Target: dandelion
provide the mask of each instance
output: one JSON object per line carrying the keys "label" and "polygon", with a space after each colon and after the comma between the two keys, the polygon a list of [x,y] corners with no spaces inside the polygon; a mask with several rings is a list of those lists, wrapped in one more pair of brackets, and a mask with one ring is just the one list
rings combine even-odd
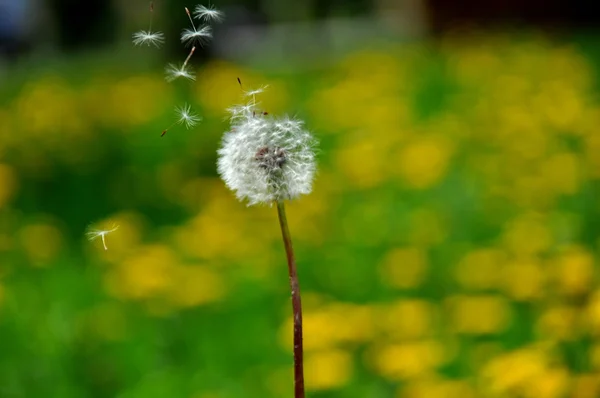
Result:
{"label": "dandelion", "polygon": [[133,34],[133,44],[138,46],[145,45],[149,46],[153,45],[158,48],[164,43],[164,34],[160,32],[147,31],[142,30]]}
{"label": "dandelion", "polygon": [[200,122],[203,119],[191,110],[191,106],[187,104],[182,105],[184,106],[179,107],[175,107],[175,111],[178,117],[176,121],[170,126],[162,131],[161,137],[165,135],[167,131],[177,124],[183,124],[188,129],[192,128]]}
{"label": "dandelion", "polygon": [[316,167],[314,149],[316,142],[310,133],[304,129],[303,122],[289,117],[278,118],[258,113],[251,107],[245,106],[233,109],[231,130],[224,135],[221,148],[219,150],[218,171],[224,181],[240,200],[246,200],[251,205],[262,203],[267,204],[296,198],[301,195],[311,193],[312,183]]}
{"label": "dandelion", "polygon": [[197,5],[194,11],[194,18],[207,22],[220,22],[223,20],[224,16],[222,12],[216,9],[212,6],[207,7],[202,5]]}
{"label": "dandelion", "polygon": [[104,250],[108,250],[106,243],[106,235],[115,231],[120,227],[114,223],[111,228],[106,230],[96,229],[90,226],[87,231],[86,234],[88,240],[92,241],[98,238],[101,238],[103,244]]}
{"label": "dandelion", "polygon": [[301,298],[295,258],[284,205],[285,200],[293,199],[301,195],[310,193],[315,172],[315,151],[316,141],[305,128],[302,121],[294,118],[269,116],[266,112],[257,112],[255,96],[263,92],[264,88],[243,93],[253,98],[251,104],[231,107],[231,128],[223,137],[222,145],[218,152],[218,172],[228,187],[235,192],[236,196],[250,205],[261,203],[270,205],[276,203],[279,221],[287,259],[292,301],[294,332],[294,384],[295,398],[305,398],[304,387]]}

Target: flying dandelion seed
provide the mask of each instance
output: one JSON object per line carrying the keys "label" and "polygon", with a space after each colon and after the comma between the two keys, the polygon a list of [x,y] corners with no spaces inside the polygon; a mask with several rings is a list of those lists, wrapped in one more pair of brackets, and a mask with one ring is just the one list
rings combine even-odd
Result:
{"label": "flying dandelion seed", "polygon": [[181,107],[176,107],[175,110],[178,115],[179,115],[178,124],[184,124],[186,127],[188,129],[193,127],[203,119],[201,117],[191,111],[191,105],[185,104]]}
{"label": "flying dandelion seed", "polygon": [[248,97],[252,97],[254,100],[256,96],[257,95],[261,94],[270,86],[266,85],[263,85],[257,89],[246,91],[244,91],[244,95]]}
{"label": "flying dandelion seed", "polygon": [[111,229],[105,230],[96,229],[92,227],[89,227],[87,232],[84,234],[87,236],[88,240],[92,241],[98,238],[101,238],[103,244],[104,250],[108,250],[106,243],[106,235],[115,231],[119,228],[119,226],[115,224],[113,224]]}
{"label": "flying dandelion seed", "polygon": [[224,14],[220,11],[216,9],[212,6],[207,7],[202,5],[197,5],[194,11],[194,17],[205,22],[220,22],[224,19]]}
{"label": "flying dandelion seed", "polygon": [[168,127],[161,132],[161,137],[165,135],[169,129],[178,124],[182,124],[188,129],[192,128],[199,123],[203,118],[193,112],[192,112],[190,104],[185,104],[179,108],[179,106],[175,107],[175,111],[178,117],[176,121]]}
{"label": "flying dandelion seed", "polygon": [[133,34],[133,45],[140,46],[145,45],[149,46],[153,45],[158,48],[164,43],[164,34],[160,32],[147,31],[142,30]]}
{"label": "flying dandelion seed", "polygon": [[192,29],[184,29],[180,37],[181,41],[186,47],[192,45],[199,45],[201,46],[207,42],[212,36],[212,30],[210,26],[204,26],[199,29],[197,29],[189,10],[186,6],[185,10],[188,17],[192,26]]}
{"label": "flying dandelion seed", "polygon": [[180,40],[186,47],[192,45],[199,45],[201,46],[207,43],[212,37],[212,28],[209,26],[204,26],[198,30],[194,29],[184,29],[181,34]]}
{"label": "flying dandelion seed", "polygon": [[151,15],[149,27],[148,31],[141,30],[133,34],[133,44],[137,46],[147,45],[149,46],[153,45],[158,48],[164,43],[164,34],[161,32],[152,32],[152,24],[154,8],[154,3],[151,1],[149,9]]}
{"label": "flying dandelion seed", "polygon": [[183,78],[195,81],[196,79],[195,73],[190,70],[186,64],[183,64],[179,66],[172,64],[168,64],[165,70],[166,75],[165,78],[167,82],[171,82],[179,78]]}

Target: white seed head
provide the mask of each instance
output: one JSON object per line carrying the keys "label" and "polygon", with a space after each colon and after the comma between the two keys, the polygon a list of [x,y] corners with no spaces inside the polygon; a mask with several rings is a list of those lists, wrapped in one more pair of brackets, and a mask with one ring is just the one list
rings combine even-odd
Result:
{"label": "white seed head", "polygon": [[209,41],[212,37],[212,30],[210,26],[204,26],[199,29],[184,29],[181,34],[180,38],[182,43],[186,46],[200,45],[201,46]]}
{"label": "white seed head", "polygon": [[314,148],[317,142],[308,131],[304,129],[303,122],[289,117],[277,118],[266,115],[246,106],[233,107],[231,130],[224,135],[221,147],[218,151],[218,172],[229,188],[234,191],[240,200],[247,200],[249,206],[260,203],[271,204],[275,201],[293,199],[301,195],[310,193],[316,168]]}
{"label": "white seed head", "polygon": [[168,64],[165,70],[166,75],[165,78],[169,83],[179,78],[184,78],[195,81],[196,77],[194,73],[190,70],[186,64],[183,64],[179,66],[172,64]]}
{"label": "white seed head", "polygon": [[146,31],[142,30],[133,34],[133,44],[138,46],[145,45],[149,46],[153,45],[158,48],[164,43],[164,35],[162,32],[158,32]]}
{"label": "white seed head", "polygon": [[177,123],[180,124],[184,124],[187,129],[192,128],[202,120],[202,118],[196,114],[191,110],[191,106],[185,103],[183,106],[175,108],[176,113],[179,117]]}
{"label": "white seed head", "polygon": [[120,226],[113,224],[110,229],[97,229],[92,226],[88,227],[88,229],[85,234],[88,240],[92,241],[99,238],[102,240],[103,246],[106,251],[107,249],[106,240],[105,236],[117,230]]}
{"label": "white seed head", "polygon": [[197,5],[194,12],[194,17],[205,22],[220,22],[224,19],[224,14],[220,11],[214,8],[214,6],[209,6],[209,7],[202,5]]}

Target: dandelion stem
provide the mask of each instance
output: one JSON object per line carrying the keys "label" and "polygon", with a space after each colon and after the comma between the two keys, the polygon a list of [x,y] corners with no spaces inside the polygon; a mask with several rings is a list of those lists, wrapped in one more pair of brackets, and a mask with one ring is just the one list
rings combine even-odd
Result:
{"label": "dandelion stem", "polygon": [[105,238],[105,234],[103,232],[101,236],[101,237],[104,249],[107,250],[107,247]]}
{"label": "dandelion stem", "polygon": [[195,51],[196,46],[193,46],[190,51],[190,52],[184,62],[182,68],[185,68],[191,57]]}
{"label": "dandelion stem", "polygon": [[303,360],[302,314],[301,298],[297,272],[295,258],[293,250],[291,236],[289,231],[288,224],[283,201],[277,201],[277,207],[280,225],[287,258],[292,300],[294,333],[293,331],[294,357],[294,398],[305,398]]}

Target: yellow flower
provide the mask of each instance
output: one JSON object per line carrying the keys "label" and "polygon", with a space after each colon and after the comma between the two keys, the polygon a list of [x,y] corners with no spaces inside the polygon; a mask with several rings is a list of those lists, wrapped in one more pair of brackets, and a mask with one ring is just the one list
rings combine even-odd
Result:
{"label": "yellow flower", "polygon": [[307,353],[304,359],[304,364],[306,384],[307,391],[320,391],[332,389],[345,385],[351,378],[353,371],[353,359],[351,354],[341,349],[329,349],[331,350]]}

